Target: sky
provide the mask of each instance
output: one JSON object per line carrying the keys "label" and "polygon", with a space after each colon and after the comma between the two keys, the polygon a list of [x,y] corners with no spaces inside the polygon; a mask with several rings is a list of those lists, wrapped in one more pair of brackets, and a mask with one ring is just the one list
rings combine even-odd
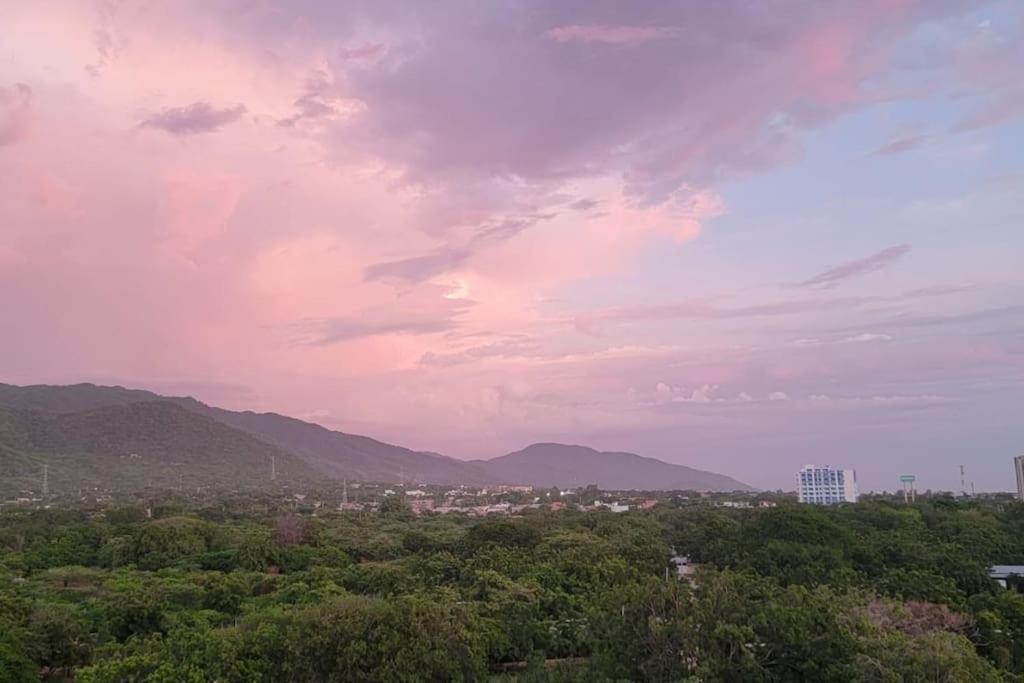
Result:
{"label": "sky", "polygon": [[1012,457],[1024,451],[1024,6],[1013,0],[448,1],[83,0],[0,4],[0,380],[18,384],[94,381],[189,395],[223,407],[281,412],[336,428],[461,458],[493,457],[544,440],[631,451],[730,475],[758,487],[791,489],[804,463],[831,463],[857,469],[861,490],[897,489],[899,474],[916,474],[920,489],[958,489],[961,463],[978,490],[1013,490]]}

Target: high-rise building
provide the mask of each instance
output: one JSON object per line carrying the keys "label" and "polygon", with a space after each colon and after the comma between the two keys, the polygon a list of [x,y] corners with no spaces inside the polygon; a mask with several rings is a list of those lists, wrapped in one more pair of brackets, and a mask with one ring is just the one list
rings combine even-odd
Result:
{"label": "high-rise building", "polygon": [[797,475],[797,486],[799,503],[828,505],[846,502],[857,502],[858,495],[855,471],[850,469],[841,469],[828,465],[806,465]]}
{"label": "high-rise building", "polygon": [[1014,463],[1015,461],[1015,467],[1017,487],[1018,497],[1020,501],[1024,502],[1024,455],[1015,456]]}

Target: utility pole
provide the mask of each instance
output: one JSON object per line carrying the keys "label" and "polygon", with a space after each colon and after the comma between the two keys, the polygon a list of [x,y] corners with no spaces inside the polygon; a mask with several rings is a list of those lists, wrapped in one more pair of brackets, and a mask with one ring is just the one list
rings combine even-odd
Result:
{"label": "utility pole", "polygon": [[48,465],[44,464],[43,467],[43,480],[42,484],[43,488],[43,495],[44,497],[48,496],[49,492],[48,475]]}
{"label": "utility pole", "polygon": [[271,481],[276,481],[276,456],[271,455]]}
{"label": "utility pole", "polygon": [[343,499],[342,504],[347,506],[348,502],[347,479],[346,477],[343,481]]}

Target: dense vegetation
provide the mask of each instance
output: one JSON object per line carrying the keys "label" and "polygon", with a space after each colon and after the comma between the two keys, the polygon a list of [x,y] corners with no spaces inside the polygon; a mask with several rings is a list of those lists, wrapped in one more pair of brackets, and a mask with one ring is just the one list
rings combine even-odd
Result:
{"label": "dense vegetation", "polygon": [[[457,680],[962,681],[1022,680],[1024,672],[1024,594],[999,588],[986,577],[987,564],[1024,562],[1024,507],[933,501],[911,506],[874,502],[828,509],[784,505],[773,509],[731,510],[702,505],[619,514],[575,511],[537,512],[518,518],[413,517],[396,497],[371,514],[299,510],[282,501],[234,498],[196,507],[164,504],[147,516],[142,507],[122,506],[96,510],[9,510],[0,516],[0,682],[39,680],[40,675],[85,681],[204,681]],[[692,584],[669,571],[672,548],[702,564]]]}

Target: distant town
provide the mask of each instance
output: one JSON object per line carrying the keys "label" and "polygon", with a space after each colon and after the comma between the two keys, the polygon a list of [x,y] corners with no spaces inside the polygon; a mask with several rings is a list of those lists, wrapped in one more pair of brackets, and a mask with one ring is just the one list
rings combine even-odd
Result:
{"label": "distant town", "polygon": [[[0,507],[47,508],[53,506],[86,506],[125,503],[180,501],[194,503],[227,497],[281,500],[293,508],[321,514],[331,511],[374,513],[391,500],[402,501],[414,515],[464,515],[474,517],[497,515],[518,515],[531,510],[558,511],[568,509],[617,513],[650,509],[660,504],[674,507],[700,505],[739,509],[773,507],[779,504],[796,502],[811,505],[834,505],[869,500],[907,503],[919,499],[972,499],[1007,502],[1024,499],[1024,487],[1019,487],[1017,492],[971,493],[940,490],[919,492],[910,488],[861,494],[856,488],[856,471],[825,465],[808,465],[797,473],[798,490],[716,492],[712,491],[607,490],[594,485],[564,489],[556,487],[546,488],[523,485],[455,486],[422,483],[332,482],[302,487],[286,484],[276,486],[147,488],[137,492],[92,487],[69,490],[52,490],[43,482],[38,489],[27,489],[0,502]],[[1015,459],[1019,468],[1024,458]]]}

